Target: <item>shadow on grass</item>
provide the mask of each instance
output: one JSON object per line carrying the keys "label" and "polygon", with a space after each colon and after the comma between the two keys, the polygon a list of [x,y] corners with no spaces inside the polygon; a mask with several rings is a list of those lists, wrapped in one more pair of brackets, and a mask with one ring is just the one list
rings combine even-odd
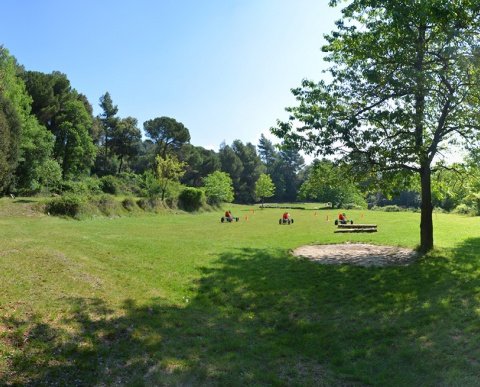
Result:
{"label": "shadow on grass", "polygon": [[0,379],[0,384],[119,385],[272,385],[474,385],[478,383],[480,351],[477,345],[480,335],[478,320],[480,286],[479,239],[470,239],[452,251],[433,254],[408,267],[366,268],[347,266],[322,266],[306,260],[297,260],[280,251],[249,249],[236,250],[220,256],[217,268],[202,268],[200,278],[193,286],[194,297],[181,306],[168,304],[165,300],[155,299],[145,305],[138,305],[132,300],[126,300],[120,309],[112,310],[99,299],[71,299],[64,320],[54,326],[32,316],[29,321],[7,318],[0,320],[9,333],[3,336],[4,343],[14,349],[8,359],[8,371]]}

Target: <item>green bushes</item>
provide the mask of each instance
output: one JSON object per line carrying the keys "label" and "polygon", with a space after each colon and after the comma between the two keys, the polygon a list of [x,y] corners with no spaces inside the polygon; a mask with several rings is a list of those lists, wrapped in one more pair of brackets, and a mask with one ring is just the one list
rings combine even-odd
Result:
{"label": "green bushes", "polygon": [[131,212],[138,208],[134,199],[132,198],[126,198],[122,201],[122,205],[124,209],[130,212]]}
{"label": "green bushes", "polygon": [[206,201],[205,194],[203,190],[197,188],[189,187],[185,187],[181,192],[179,196],[179,206],[186,211],[198,211],[201,207],[205,205]]}
{"label": "green bushes", "polygon": [[73,194],[67,194],[61,197],[57,197],[47,202],[45,209],[46,212],[53,215],[65,216],[74,217],[78,217],[81,211],[81,209],[86,200],[81,196]]}
{"label": "green bushes", "polygon": [[107,194],[110,194],[114,195],[118,194],[120,190],[119,187],[119,182],[117,178],[111,175],[107,175],[100,178],[100,187],[103,192]]}
{"label": "green bushes", "polygon": [[166,209],[166,206],[164,202],[157,198],[142,198],[138,200],[137,199],[136,205],[137,203],[138,207],[145,211],[150,212],[156,212],[160,210]]}
{"label": "green bushes", "polygon": [[89,177],[79,181],[70,181],[72,180],[63,181],[59,186],[59,193],[64,193],[62,194],[68,193],[76,195],[95,195],[103,193],[100,186],[100,179],[93,177]]}
{"label": "green bushes", "polygon": [[454,212],[459,214],[468,215],[472,214],[472,209],[468,206],[465,204],[459,204],[454,210]]}
{"label": "green bushes", "polygon": [[121,203],[117,202],[113,196],[105,194],[94,199],[92,204],[99,209],[99,210],[103,215],[110,216],[118,215],[123,207]]}

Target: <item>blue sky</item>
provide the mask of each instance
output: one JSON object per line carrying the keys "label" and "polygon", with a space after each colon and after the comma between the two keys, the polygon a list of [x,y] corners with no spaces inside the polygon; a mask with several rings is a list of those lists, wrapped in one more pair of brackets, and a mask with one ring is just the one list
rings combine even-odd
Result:
{"label": "blue sky", "polygon": [[329,8],[326,0],[172,0],[3,0],[0,30],[0,44],[7,48],[26,69],[45,72],[60,71],[67,75],[73,87],[87,96],[96,114],[100,113],[97,100],[108,90],[119,109],[119,117],[131,116],[138,119],[140,129],[146,120],[168,115],[183,123],[190,131],[192,144],[216,149],[224,141],[229,144],[236,139],[257,144],[262,133],[273,139],[268,130],[277,120],[287,118],[284,108],[295,103],[289,89],[298,86],[303,78],[319,80],[326,66],[320,48],[325,43],[323,35],[334,29],[334,21],[340,17],[339,10]]}

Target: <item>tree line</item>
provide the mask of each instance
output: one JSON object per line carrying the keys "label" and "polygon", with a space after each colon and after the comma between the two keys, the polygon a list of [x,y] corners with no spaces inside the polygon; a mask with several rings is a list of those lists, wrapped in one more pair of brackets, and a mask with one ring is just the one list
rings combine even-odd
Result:
{"label": "tree line", "polygon": [[[5,48],[0,47],[0,194],[28,195],[62,193],[85,187],[88,191],[100,188],[103,192],[117,193],[116,185],[129,186],[128,192],[138,196],[156,196],[164,200],[178,199],[183,187],[202,188],[212,204],[223,202],[252,203],[266,198],[276,202],[292,202],[298,200],[309,200],[329,203],[338,208],[361,208],[393,204],[417,209],[421,204],[421,181],[407,174],[390,175],[384,171],[381,179],[372,179],[372,174],[358,174],[363,163],[327,158],[317,159],[307,166],[299,151],[306,144],[294,144],[289,136],[283,136],[285,142],[277,146],[262,134],[257,145],[236,140],[231,144],[222,143],[217,152],[190,143],[189,129],[174,118],[161,116],[143,122],[143,132],[136,118],[118,116],[118,108],[107,91],[98,101],[102,112],[94,117],[92,106],[86,97],[73,88],[66,75],[55,71],[49,74],[25,70]],[[480,191],[478,157],[473,153],[466,163],[432,172],[432,206],[451,211],[480,214]]]}
{"label": "tree line", "polygon": [[[189,129],[174,118],[162,116],[145,121],[141,130],[135,117],[119,117],[119,110],[108,91],[98,101],[102,113],[94,117],[91,102],[73,87],[66,75],[60,72],[45,73],[25,70],[4,47],[0,48],[0,193],[6,194],[32,195],[42,193],[60,192],[69,186],[69,182],[77,182],[93,177],[107,181],[106,177],[124,178],[127,174],[148,186],[152,180],[159,181],[159,168],[165,168],[167,159],[181,165],[182,173],[171,180],[188,187],[204,187],[207,177],[216,172],[224,172],[231,180],[233,198],[226,197],[239,203],[251,203],[257,200],[255,189],[256,183],[262,174],[268,174],[275,188],[271,199],[279,201],[294,201],[302,181],[301,172],[304,168],[304,161],[297,149],[279,150],[263,134],[257,146],[237,140],[230,144],[221,144],[218,152],[191,144]],[[171,194],[167,185],[159,186],[159,194],[164,198]]]}

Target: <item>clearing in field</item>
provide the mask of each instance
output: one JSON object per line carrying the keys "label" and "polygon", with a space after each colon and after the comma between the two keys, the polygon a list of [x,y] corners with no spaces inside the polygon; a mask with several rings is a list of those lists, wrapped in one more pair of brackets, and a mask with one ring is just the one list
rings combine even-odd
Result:
{"label": "clearing in field", "polygon": [[392,246],[381,246],[369,244],[353,243],[348,243],[344,244],[310,245],[299,247],[293,251],[294,256],[304,257],[322,264],[349,264],[359,266],[375,266],[406,265],[411,263],[418,258],[417,252],[411,249]]}

